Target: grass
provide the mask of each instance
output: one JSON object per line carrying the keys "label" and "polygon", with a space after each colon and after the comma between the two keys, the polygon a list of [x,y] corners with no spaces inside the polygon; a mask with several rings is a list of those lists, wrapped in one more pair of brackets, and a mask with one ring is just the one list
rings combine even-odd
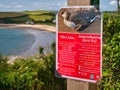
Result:
{"label": "grass", "polygon": [[34,14],[32,15],[40,14],[49,13],[53,11],[47,11],[41,10],[39,11],[26,11],[22,13],[25,14]]}
{"label": "grass", "polygon": [[16,23],[14,24],[19,23],[23,23],[23,25],[26,21],[31,20],[34,22],[35,25],[36,23],[39,24],[47,24],[51,23],[54,24],[53,21],[55,18],[55,11],[48,11],[40,10],[38,11],[31,11],[17,12],[0,12],[0,23]]}
{"label": "grass", "polygon": [[48,20],[52,20],[53,17],[52,16],[44,15],[38,15],[40,16],[34,15],[30,15],[30,18],[34,20],[35,21],[43,21]]}
{"label": "grass", "polygon": [[9,17],[7,18],[17,17],[25,15],[24,13],[18,12],[0,12],[0,18],[4,18]]}

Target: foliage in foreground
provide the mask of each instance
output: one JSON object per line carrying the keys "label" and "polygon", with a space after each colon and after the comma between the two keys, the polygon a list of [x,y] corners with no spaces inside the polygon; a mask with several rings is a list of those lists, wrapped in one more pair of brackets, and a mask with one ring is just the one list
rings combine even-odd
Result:
{"label": "foliage in foreground", "polygon": [[120,88],[120,14],[116,13],[104,13],[103,24],[103,77],[101,81],[101,84],[100,89],[103,90],[119,90]]}
{"label": "foliage in foreground", "polygon": [[56,78],[54,74],[55,70],[55,44],[54,42],[51,46],[53,52],[48,54],[47,55],[42,52],[43,50],[41,46],[39,52],[41,53],[38,56],[30,57],[26,59],[21,59],[19,58],[15,60],[13,64],[7,63],[8,61],[9,60],[5,57],[1,55],[0,56],[0,90],[66,90],[66,81],[67,80],[63,79]]}
{"label": "foliage in foreground", "polygon": [[[55,78],[54,74],[55,64],[55,45],[53,42],[51,49],[52,47],[53,52],[46,55],[43,52],[43,50],[41,46],[39,49],[40,54],[41,55],[32,57],[25,59],[18,59],[13,63],[15,64],[9,64],[7,63],[8,59],[5,57],[1,55],[0,56],[0,90],[66,90],[66,81],[63,79]],[[120,46],[120,14],[112,13],[104,13],[103,29],[103,76],[101,81],[100,90],[119,90],[120,88]]]}

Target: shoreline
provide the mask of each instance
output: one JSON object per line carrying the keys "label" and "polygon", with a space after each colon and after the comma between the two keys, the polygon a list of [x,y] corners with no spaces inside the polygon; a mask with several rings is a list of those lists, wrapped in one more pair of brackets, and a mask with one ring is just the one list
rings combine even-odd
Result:
{"label": "shoreline", "polygon": [[30,46],[31,47],[28,47],[25,51],[21,52],[20,56],[22,57],[26,57],[33,56],[39,53],[39,48],[40,46],[44,48],[44,53],[49,52],[50,52],[50,48],[49,48],[52,43],[53,41],[54,43],[55,37],[55,33],[50,32],[46,31],[41,31],[34,29],[26,29],[28,33],[33,35],[35,40],[34,41]]}
{"label": "shoreline", "polygon": [[56,28],[55,26],[44,25],[36,24],[30,25],[32,24],[0,24],[0,28],[13,28],[18,29],[16,28],[21,29],[31,29],[42,30],[51,32],[55,32]]}
{"label": "shoreline", "polygon": [[[33,25],[19,24],[0,24],[0,28],[8,28],[13,29],[11,28],[16,29],[26,30],[29,34],[32,34],[35,38],[34,42],[29,46],[31,47],[29,47],[24,51],[22,51],[19,55],[15,55],[14,57],[14,55],[10,55],[10,61],[13,61],[15,58],[20,57],[24,58],[36,55],[38,52],[39,46],[42,46],[43,47],[45,51],[50,51],[48,50],[50,45],[55,39],[55,28],[54,26],[42,25]],[[50,31],[50,35],[49,33]],[[48,43],[45,43],[46,42]]]}

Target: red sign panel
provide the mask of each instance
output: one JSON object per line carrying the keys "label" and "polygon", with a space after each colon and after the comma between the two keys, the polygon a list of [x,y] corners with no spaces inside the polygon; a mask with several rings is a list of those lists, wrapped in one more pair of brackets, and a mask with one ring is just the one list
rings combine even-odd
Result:
{"label": "red sign panel", "polygon": [[58,56],[57,69],[60,75],[64,77],[68,76],[71,77],[79,79],[84,79],[96,81],[96,80],[100,79],[101,73],[100,69],[101,64],[100,60],[101,58],[100,54],[101,56],[101,36],[98,34],[78,34],[62,33],[58,33]]}
{"label": "red sign panel", "polygon": [[[88,7],[80,8],[62,8],[58,14],[58,28],[57,37],[57,41],[56,62],[56,66],[57,74],[55,75],[62,77],[86,81],[95,82],[101,78],[101,72],[102,72],[101,68],[102,64],[101,58],[101,46],[102,44],[100,26],[101,19],[99,13],[95,10]],[[90,16],[92,17],[94,18],[90,18]],[[70,19],[67,18],[71,17],[70,18]],[[79,18],[76,18],[77,17]]]}

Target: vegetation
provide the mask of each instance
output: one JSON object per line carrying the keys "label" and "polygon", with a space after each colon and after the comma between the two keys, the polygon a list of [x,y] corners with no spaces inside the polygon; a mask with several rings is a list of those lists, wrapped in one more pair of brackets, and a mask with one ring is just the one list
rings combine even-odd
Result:
{"label": "vegetation", "polygon": [[25,14],[18,12],[0,12],[0,18],[8,18],[17,17],[25,15]]}
{"label": "vegetation", "polygon": [[116,12],[112,13],[104,13],[103,22],[103,76],[101,82],[100,89],[103,90],[119,90],[120,88],[120,70],[119,72],[120,68],[120,57],[119,59],[120,55],[120,15],[119,13],[115,13]]}
{"label": "vegetation", "polygon": [[0,55],[0,90],[66,90],[66,80],[64,79],[56,78],[54,74],[55,72],[55,44],[54,42],[51,46],[51,49],[54,51],[48,54],[47,55],[43,53],[43,49],[41,46],[39,49],[40,54],[36,56],[32,57],[30,57],[26,59],[17,58],[14,62],[15,63],[9,63],[8,65],[8,61],[7,57]]}
{"label": "vegetation", "polygon": [[18,24],[22,23],[23,24],[30,20],[36,24],[48,24],[52,25],[50,24],[54,25],[55,23],[52,21],[55,20],[55,13],[57,12],[53,11],[25,11],[23,12],[0,12],[0,23],[11,23],[9,24],[14,23],[16,24],[17,22]]}
{"label": "vegetation", "polygon": [[118,12],[120,12],[120,7],[119,0],[115,0],[117,1],[117,4]]}
{"label": "vegetation", "polygon": [[91,0],[91,5],[94,5],[98,10],[99,8],[99,0]]}
{"label": "vegetation", "polygon": [[[41,46],[39,49],[39,55],[32,57],[31,57],[24,59],[18,58],[13,62],[15,63],[8,63],[8,58],[0,54],[0,90],[66,90],[66,80],[64,79],[56,78],[54,74],[55,72],[55,44],[54,42],[51,46],[52,52],[46,55],[43,51],[44,50]],[[103,71],[103,75],[101,80],[100,81],[100,90],[119,90],[120,88],[120,57],[120,13],[110,12],[106,12],[104,13],[103,22],[103,65],[102,67]],[[52,11],[51,12],[47,11],[34,11],[28,12],[30,11],[24,11],[26,12],[16,13],[18,12],[6,13],[0,13],[0,23],[24,23],[28,20],[32,20],[36,23],[40,23],[44,24],[44,21],[49,23],[53,21],[51,20],[56,18],[54,18],[55,13]],[[46,19],[44,18],[42,17],[46,17]]]}

